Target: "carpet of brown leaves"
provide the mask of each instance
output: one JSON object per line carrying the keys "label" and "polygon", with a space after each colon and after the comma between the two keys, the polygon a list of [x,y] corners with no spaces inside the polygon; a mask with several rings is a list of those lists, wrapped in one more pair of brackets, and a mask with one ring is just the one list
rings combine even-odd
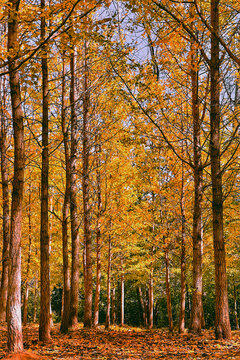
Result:
{"label": "carpet of brown leaves", "polygon": [[[24,330],[24,346],[26,350],[39,355],[44,359],[65,360],[85,360],[89,359],[106,360],[153,360],[157,359],[176,360],[185,359],[189,360],[208,359],[240,359],[240,332],[233,332],[233,336],[232,340],[226,341],[218,341],[214,339],[214,335],[212,331],[203,331],[202,336],[197,336],[189,334],[180,335],[176,333],[172,335],[166,330],[159,329],[153,330],[147,330],[136,328],[122,327],[124,328],[113,327],[110,331],[106,331],[101,327],[97,330],[88,330],[81,327],[64,335],[59,333],[59,326],[54,326],[52,333],[52,343],[46,346],[44,346],[38,343],[38,327],[35,325],[29,325]],[[5,327],[0,327],[0,360],[6,356],[6,340],[7,336]]]}

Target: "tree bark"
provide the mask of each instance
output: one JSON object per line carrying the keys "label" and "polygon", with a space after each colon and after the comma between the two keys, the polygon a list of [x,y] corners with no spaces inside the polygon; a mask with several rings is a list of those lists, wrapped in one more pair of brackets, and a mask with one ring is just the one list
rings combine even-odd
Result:
{"label": "tree bark", "polygon": [[5,77],[4,76],[2,86],[3,96],[0,100],[1,112],[1,128],[0,141],[1,163],[2,194],[3,218],[2,224],[3,234],[2,257],[2,271],[0,293],[0,322],[6,321],[6,308],[7,304],[8,284],[8,273],[9,251],[10,229],[9,206],[9,193],[8,180],[8,176],[7,145],[7,141],[6,130],[7,128],[6,119],[3,111],[6,105]]}
{"label": "tree bark", "polygon": [[84,73],[83,80],[84,78],[83,89],[83,116],[82,145],[83,146],[82,153],[83,168],[82,171],[82,180],[83,202],[83,213],[84,235],[84,239],[86,259],[86,264],[84,284],[84,327],[91,328],[92,324],[92,260],[91,249],[92,245],[91,242],[90,219],[89,187],[89,117],[88,113],[89,111],[89,87],[88,83],[89,79],[88,72],[88,64],[87,43],[85,39],[84,44]]}
{"label": "tree bark", "polygon": [[[42,72],[42,146],[42,160],[41,183],[41,219],[40,242],[40,260],[41,264],[40,273],[40,308],[39,331],[39,340],[46,344],[51,340],[50,331],[50,270],[49,255],[50,251],[49,234],[48,202],[49,198],[49,154],[48,147],[49,143],[48,138],[48,104],[49,100],[48,79],[48,68],[47,49],[45,45],[42,48],[42,56],[41,60]],[[41,40],[45,40],[46,28],[46,20],[44,15],[42,13],[41,22]],[[45,0],[41,0],[41,10],[44,14],[45,6]]]}
{"label": "tree bark", "polygon": [[8,290],[7,313],[8,335],[8,348],[9,352],[17,352],[23,350],[22,326],[21,315],[21,234],[22,212],[23,191],[24,179],[24,134],[23,115],[20,88],[19,72],[16,69],[16,62],[14,58],[17,52],[18,46],[17,31],[18,33],[18,13],[20,2],[19,0],[9,0],[8,35],[8,56],[9,77],[11,97],[12,115],[14,138],[14,171],[12,197],[11,214],[10,244],[9,251],[9,275]]}
{"label": "tree bark", "polygon": [[29,189],[29,193],[28,212],[28,241],[29,239],[28,250],[27,268],[26,275],[26,283],[24,296],[23,305],[23,326],[26,326],[27,322],[28,306],[29,284],[29,280],[30,264],[31,260],[32,240],[32,233],[31,214],[31,175],[29,180],[30,182]]}
{"label": "tree bark", "polygon": [[123,326],[124,324],[124,281],[123,264],[123,259],[121,256],[121,286],[120,303],[120,326]]}
{"label": "tree bark", "polygon": [[72,249],[72,257],[71,280],[70,309],[69,326],[73,328],[77,325],[78,321],[78,302],[79,280],[79,268],[80,264],[79,251],[79,240],[77,204],[77,179],[76,168],[77,156],[78,134],[77,118],[76,114],[75,105],[75,60],[74,47],[72,44],[72,50],[70,56],[70,74],[71,78],[70,89],[71,122],[71,140],[70,163],[70,207],[71,227]]}
{"label": "tree bark", "polygon": [[233,289],[234,305],[234,314],[236,329],[239,330],[239,323],[238,319],[237,306],[237,297],[236,286],[235,277],[234,275],[233,282]]}
{"label": "tree bark", "polygon": [[231,337],[231,330],[229,318],[228,293],[227,286],[226,261],[223,225],[223,204],[222,181],[222,177],[220,161],[220,77],[219,41],[217,34],[219,34],[219,0],[211,0],[211,24],[212,28],[211,37],[211,56],[210,67],[211,77],[210,122],[210,151],[211,169],[212,191],[213,234],[214,250],[215,272],[216,306],[215,331],[216,337],[218,339],[224,338],[229,340]]}
{"label": "tree bark", "polygon": [[101,148],[97,138],[96,136],[96,149],[97,165],[96,163],[97,168],[96,172],[97,182],[97,221],[96,236],[97,258],[96,280],[96,290],[95,295],[94,312],[93,323],[95,328],[98,325],[99,321],[99,307],[100,299],[101,277],[101,245],[100,241],[101,237],[100,220],[102,207],[101,194],[101,184],[100,163],[100,156]]}
{"label": "tree bark", "polygon": [[137,288],[138,292],[137,290],[139,297],[139,299],[141,307],[142,312],[143,322],[144,327],[147,327],[148,324],[147,319],[147,315],[145,302],[143,298],[142,291],[141,287],[139,287]]}
{"label": "tree bark", "polygon": [[34,292],[33,309],[33,323],[36,323],[37,317],[37,312],[38,296],[38,272],[36,272],[36,275],[34,283]]}
{"label": "tree bark", "polygon": [[106,315],[106,319],[105,328],[108,329],[110,328],[110,313],[111,295],[111,256],[112,258],[111,249],[111,238],[109,235],[108,253],[108,262],[107,279],[107,304]]}
{"label": "tree bark", "polygon": [[201,122],[199,114],[199,100],[198,89],[197,50],[192,42],[191,47],[191,76],[192,98],[192,107],[193,129],[193,141],[194,163],[194,201],[193,224],[193,233],[192,237],[193,243],[193,290],[191,315],[190,330],[195,333],[200,333],[202,328],[203,320],[202,288],[202,249],[203,245],[202,238],[202,211],[201,207],[202,199],[202,174],[201,151],[200,135],[201,129]]}
{"label": "tree bark", "polygon": [[112,290],[112,324],[115,325],[116,325],[116,292],[115,285]]}
{"label": "tree bark", "polygon": [[169,266],[169,258],[168,253],[169,251],[168,246],[165,250],[165,266],[166,272],[165,276],[166,282],[166,292],[167,304],[167,308],[169,324],[169,331],[172,332],[173,330],[173,326],[172,309],[171,298],[170,285]]}
{"label": "tree bark", "polygon": [[[184,204],[184,177],[183,162],[182,164],[182,172],[181,193],[180,205],[181,211],[181,291],[180,306],[179,327],[179,331],[180,333],[184,333],[185,329],[185,315],[186,295],[186,276],[185,272],[186,266],[186,251],[185,247],[186,237],[186,222]],[[173,331],[173,322],[172,324],[172,330],[169,331]]]}
{"label": "tree bark", "polygon": [[154,304],[153,287],[153,264],[152,260],[150,266],[149,283],[149,322],[148,326],[150,330],[151,329],[153,328],[153,318]]}
{"label": "tree bark", "polygon": [[61,332],[65,333],[68,331],[68,327],[70,312],[70,288],[71,290],[70,281],[70,270],[68,258],[68,219],[70,204],[70,164],[69,157],[68,134],[68,130],[66,124],[66,82],[65,78],[66,74],[65,67],[65,59],[63,53],[63,60],[62,83],[62,101],[61,118],[63,138],[64,143],[65,165],[65,189],[64,202],[62,210],[62,241],[63,263],[63,305],[61,326],[60,328]]}

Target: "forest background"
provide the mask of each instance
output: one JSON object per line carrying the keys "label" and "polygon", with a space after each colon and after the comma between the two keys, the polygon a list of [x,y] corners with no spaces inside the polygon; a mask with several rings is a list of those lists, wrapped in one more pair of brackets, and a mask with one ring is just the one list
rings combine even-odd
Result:
{"label": "forest background", "polygon": [[0,296],[0,320],[5,321],[7,307],[8,347],[11,352],[23,350],[22,323],[39,320],[39,338],[44,343],[50,340],[51,319],[61,322],[61,331],[66,332],[82,318],[86,329],[104,322],[107,328],[115,322],[152,327],[168,326],[171,332],[176,325],[181,333],[187,328],[194,333],[200,333],[202,328],[215,326],[216,338],[231,338],[231,326],[238,329],[239,295],[239,87],[239,4],[238,0],[184,1],[52,1],[12,1],[1,1],[0,93],[1,129],[0,135],[2,200],[2,274]]}

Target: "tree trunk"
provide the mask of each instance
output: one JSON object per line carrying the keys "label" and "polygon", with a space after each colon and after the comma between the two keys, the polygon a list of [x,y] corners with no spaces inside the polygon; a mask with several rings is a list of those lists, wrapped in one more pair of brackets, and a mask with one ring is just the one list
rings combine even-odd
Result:
{"label": "tree trunk", "polygon": [[110,328],[110,313],[111,295],[111,256],[112,258],[111,249],[111,238],[109,235],[109,241],[108,258],[108,262],[107,279],[107,304],[106,315],[106,319],[105,328],[108,329]]}
{"label": "tree trunk", "polygon": [[62,84],[62,103],[61,116],[63,139],[64,143],[65,163],[65,180],[66,182],[65,187],[65,191],[64,202],[62,210],[62,241],[63,263],[63,299],[61,329],[60,327],[61,332],[66,333],[68,330],[68,325],[70,313],[70,270],[68,258],[68,219],[70,204],[70,164],[69,157],[68,134],[68,129],[66,125],[66,101],[65,66],[65,59],[63,54],[63,61]]}
{"label": "tree trunk", "polygon": [[83,121],[82,140],[83,144],[82,157],[83,162],[82,177],[83,205],[83,213],[84,235],[84,241],[86,252],[86,270],[84,282],[84,327],[90,328],[92,325],[92,265],[91,246],[90,215],[89,190],[89,121],[88,117],[89,107],[89,96],[88,73],[88,63],[87,44],[85,39],[84,44],[84,67],[83,100]]}
{"label": "tree trunk", "polygon": [[167,308],[169,324],[169,331],[172,332],[173,330],[173,326],[172,309],[171,298],[170,285],[169,266],[169,258],[168,253],[169,251],[168,246],[165,250],[165,264],[166,272],[165,276],[166,282],[166,292],[167,304]]}
{"label": "tree trunk", "polygon": [[70,89],[71,122],[71,143],[70,166],[70,207],[71,227],[72,249],[72,257],[71,280],[70,309],[69,326],[73,328],[77,325],[78,321],[78,302],[79,280],[79,268],[80,264],[79,251],[78,215],[77,210],[77,181],[76,166],[77,158],[78,132],[77,119],[76,115],[75,106],[75,60],[74,47],[72,44],[72,50],[70,56],[70,74],[71,78]]}
{"label": "tree trunk", "polygon": [[33,323],[36,323],[37,317],[37,312],[38,296],[38,272],[36,272],[36,275],[34,283],[35,283],[34,288],[34,292],[33,309]]}
{"label": "tree trunk", "polygon": [[112,290],[112,324],[115,325],[116,325],[116,292],[115,285]]}
{"label": "tree trunk", "polygon": [[23,307],[23,326],[26,326],[27,322],[28,299],[29,291],[29,275],[30,269],[32,241],[32,233],[31,214],[31,175],[29,181],[30,182],[29,189],[29,194],[28,213],[28,228],[29,232],[28,236],[29,240],[28,249],[27,271],[26,274],[26,283],[24,296]]}
{"label": "tree trunk", "polygon": [[233,282],[233,288],[234,304],[234,314],[236,329],[239,330],[238,314],[237,311],[237,297],[236,288],[235,277],[234,275]]}
{"label": "tree trunk", "polygon": [[100,156],[101,148],[97,138],[96,136],[96,149],[97,165],[96,163],[97,168],[96,172],[97,182],[97,221],[96,236],[97,258],[96,290],[95,294],[94,315],[94,327],[98,326],[99,320],[99,304],[100,300],[101,274],[101,246],[100,241],[101,237],[100,220],[102,207],[101,196],[101,185],[100,164]]}
{"label": "tree trunk", "polygon": [[189,320],[190,323],[191,318],[190,320],[191,314],[191,299],[190,297],[188,284],[186,282],[186,304],[187,316]]}
{"label": "tree trunk", "polygon": [[120,326],[123,326],[124,324],[124,281],[123,264],[123,258],[121,258],[121,289],[120,300],[121,298],[120,305]]}
{"label": "tree trunk", "polygon": [[2,271],[0,293],[0,322],[6,321],[6,311],[8,288],[8,272],[9,250],[10,229],[9,208],[9,196],[8,179],[8,175],[7,152],[6,154],[7,146],[6,129],[7,127],[6,120],[3,109],[4,111],[6,104],[5,78],[4,76],[2,85],[3,96],[0,100],[1,114],[1,128],[0,141],[1,163],[2,192],[3,219],[2,224],[3,234],[2,257]]}
{"label": "tree trunk", "polygon": [[198,62],[197,55],[197,50],[192,43],[191,48],[192,53],[191,58],[191,75],[192,97],[192,107],[193,129],[193,141],[194,163],[194,201],[193,224],[193,233],[192,237],[193,241],[193,286],[192,307],[190,328],[193,333],[200,333],[201,331],[203,320],[202,288],[202,246],[203,248],[201,227],[202,225],[202,211],[201,207],[202,197],[202,175],[201,152],[200,134],[201,128],[201,123],[199,113],[198,79],[197,62]]}
{"label": "tree trunk", "polygon": [[8,348],[9,352],[17,352],[23,350],[22,326],[21,315],[21,234],[22,212],[23,191],[24,179],[24,133],[22,103],[21,100],[19,75],[16,69],[16,62],[14,58],[17,52],[18,46],[17,32],[18,30],[18,12],[20,0],[9,0],[9,6],[8,29],[8,50],[9,56],[8,60],[10,89],[11,95],[12,115],[14,138],[14,171],[12,195],[11,216],[10,242],[9,253],[9,273],[8,290],[7,313],[8,335]]}
{"label": "tree trunk", "polygon": [[141,287],[139,287],[137,288],[138,292],[137,290],[139,297],[139,299],[141,307],[142,312],[143,322],[144,327],[147,327],[148,323],[147,321],[147,317],[146,306],[143,298],[142,291]]}
{"label": "tree trunk", "polygon": [[[184,204],[184,173],[183,162],[182,164],[182,171],[181,192],[180,206],[181,210],[181,289],[180,308],[179,327],[179,331],[180,333],[184,333],[185,329],[185,315],[186,295],[186,276],[185,272],[186,264],[186,251],[185,247],[186,237],[186,222]],[[172,325],[172,330],[173,328],[173,323]]]}
{"label": "tree trunk", "polygon": [[[49,342],[51,340],[50,331],[50,272],[49,253],[50,249],[49,242],[49,221],[48,216],[49,180],[49,162],[48,139],[48,103],[49,99],[48,80],[48,68],[47,49],[45,45],[42,48],[42,56],[41,60],[42,68],[42,122],[42,160],[41,183],[41,219],[40,242],[40,258],[41,263],[40,276],[40,308],[39,331],[39,340],[45,343]],[[41,16],[41,40],[45,40],[46,28],[46,21],[45,16]],[[44,14],[45,6],[45,0],[41,0],[41,10]]]}
{"label": "tree trunk", "polygon": [[151,262],[150,266],[149,289],[149,326],[148,324],[149,329],[152,329],[153,327],[153,317],[154,305],[153,288],[153,262]]}
{"label": "tree trunk", "polygon": [[226,261],[223,227],[223,204],[222,181],[222,177],[220,165],[220,81],[220,70],[219,47],[219,40],[215,34],[219,34],[219,0],[211,0],[211,24],[212,28],[211,39],[211,60],[210,64],[211,76],[211,89],[210,112],[210,151],[211,169],[212,191],[213,234],[215,270],[216,307],[215,330],[216,338],[219,339],[223,338],[227,339],[231,339],[231,330],[229,318],[228,293],[227,286]]}

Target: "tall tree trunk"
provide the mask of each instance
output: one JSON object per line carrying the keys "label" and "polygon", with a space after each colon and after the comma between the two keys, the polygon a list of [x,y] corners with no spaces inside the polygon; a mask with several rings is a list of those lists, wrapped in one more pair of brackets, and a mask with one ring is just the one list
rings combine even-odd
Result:
{"label": "tall tree trunk", "polygon": [[1,87],[3,92],[3,96],[0,100],[1,114],[0,142],[1,162],[2,193],[3,219],[2,224],[3,234],[2,257],[2,271],[0,293],[0,321],[6,321],[6,311],[8,288],[8,273],[9,251],[10,230],[9,207],[9,199],[8,176],[8,169],[7,152],[6,154],[7,146],[7,136],[6,132],[7,126],[4,111],[6,105],[5,76],[3,79],[3,83]]}
{"label": "tall tree trunk", "polygon": [[73,328],[77,325],[78,321],[78,302],[79,280],[79,268],[80,264],[79,251],[79,240],[77,204],[77,183],[76,164],[77,158],[78,132],[78,128],[76,112],[75,107],[75,60],[74,47],[72,44],[72,50],[70,56],[70,74],[71,78],[70,89],[71,122],[71,141],[70,164],[70,206],[71,228],[72,250],[72,257],[71,280],[70,309],[69,326]]}
{"label": "tall tree trunk", "polygon": [[110,313],[111,295],[111,259],[112,255],[111,250],[111,238],[109,235],[108,258],[108,262],[107,279],[107,304],[106,315],[106,319],[105,328],[108,329],[109,329],[110,325]]}
{"label": "tall tree trunk", "polygon": [[94,312],[93,323],[95,328],[98,325],[99,321],[99,305],[100,301],[101,273],[101,246],[100,241],[101,237],[100,220],[102,207],[101,196],[101,184],[100,163],[100,154],[101,150],[100,143],[98,143],[98,137],[96,137],[96,152],[97,162],[96,166],[97,168],[96,172],[97,182],[97,219],[96,236],[97,258],[96,280],[96,290],[95,295]]}
{"label": "tall tree trunk", "polygon": [[115,325],[116,325],[116,292],[115,285],[112,290],[112,324]]}
{"label": "tall tree trunk", "polygon": [[184,199],[184,171],[183,162],[182,164],[182,171],[181,192],[180,206],[181,212],[181,290],[180,307],[179,328],[179,332],[182,333],[185,331],[185,314],[186,294],[186,276],[185,272],[186,264],[186,251],[185,247],[186,237],[186,220],[185,216]]}
{"label": "tall tree trunk", "polygon": [[165,272],[166,289],[167,307],[168,316],[169,324],[169,331],[172,332],[173,330],[173,326],[172,309],[171,298],[170,285],[169,266],[169,251],[168,246],[165,250],[165,266],[166,274]]}
{"label": "tall tree trunk", "polygon": [[[42,48],[42,56],[41,60],[42,70],[42,125],[42,160],[41,183],[41,219],[40,242],[40,255],[41,259],[40,280],[40,308],[39,331],[39,340],[45,343],[49,342],[51,340],[50,331],[50,272],[49,253],[50,249],[49,242],[49,221],[48,216],[49,180],[49,172],[48,129],[48,104],[49,100],[48,79],[48,68],[47,49],[45,45]],[[41,19],[41,40],[45,40],[46,28],[46,20],[44,15],[45,7],[45,0],[41,0],[41,10],[43,13]]]}
{"label": "tall tree trunk", "polygon": [[123,259],[121,256],[121,285],[120,302],[120,326],[123,326],[124,324],[124,281],[123,264]]}
{"label": "tall tree trunk", "polygon": [[236,286],[235,277],[234,275],[233,282],[233,288],[234,304],[234,314],[236,329],[239,330],[239,323],[238,319],[237,306],[237,297]]}
{"label": "tall tree trunk", "polygon": [[210,63],[211,79],[210,120],[210,151],[211,169],[212,191],[213,234],[215,270],[216,307],[215,314],[215,333],[218,340],[222,338],[231,339],[231,330],[229,318],[228,293],[227,286],[226,261],[223,227],[223,204],[222,181],[222,177],[220,161],[220,75],[219,42],[217,35],[219,34],[219,0],[211,0],[211,25],[212,29],[211,36],[211,59]]}
{"label": "tall tree trunk", "polygon": [[139,299],[141,307],[142,312],[143,322],[144,327],[147,327],[148,323],[147,320],[147,314],[145,301],[144,301],[141,287],[138,287],[137,290],[139,297]]}
{"label": "tall tree trunk", "polygon": [[22,212],[23,191],[24,179],[24,132],[23,115],[20,88],[19,74],[16,69],[16,62],[14,58],[17,52],[18,46],[17,31],[18,33],[18,13],[20,2],[19,0],[9,0],[9,6],[8,29],[8,50],[9,56],[8,61],[11,98],[12,114],[14,137],[14,171],[12,197],[11,214],[10,244],[9,251],[9,273],[8,290],[7,313],[8,335],[8,348],[9,352],[17,352],[23,350],[22,326],[21,315],[21,234]]}
{"label": "tall tree trunk", "polygon": [[149,283],[149,326],[148,324],[149,329],[152,329],[153,327],[153,318],[154,304],[153,287],[153,262],[152,260],[150,266]]}
{"label": "tall tree trunk", "polygon": [[193,286],[192,307],[190,328],[192,332],[200,333],[201,331],[203,320],[202,288],[202,249],[203,245],[202,240],[202,232],[201,228],[202,224],[202,211],[201,207],[202,197],[202,175],[201,152],[200,134],[201,130],[201,122],[199,114],[198,78],[198,72],[197,67],[198,65],[197,50],[192,42],[191,47],[191,76],[192,98],[192,107],[193,129],[193,141],[194,163],[194,201],[193,224],[193,233],[192,237],[193,243]]}
{"label": "tall tree trunk", "polygon": [[68,130],[66,124],[66,82],[65,78],[66,74],[65,67],[65,54],[63,54],[63,60],[62,83],[62,103],[61,116],[63,139],[64,143],[65,163],[65,183],[65,191],[64,202],[62,210],[62,242],[63,264],[63,300],[61,328],[61,332],[66,333],[68,330],[68,326],[70,311],[70,270],[68,258],[68,219],[70,204],[70,164],[69,157],[68,134]]}
{"label": "tall tree trunk", "polygon": [[190,323],[191,317],[191,297],[190,297],[188,284],[186,282],[186,303],[187,317]]}
{"label": "tall tree trunk", "polygon": [[86,252],[86,270],[84,282],[84,327],[90,328],[92,325],[92,263],[91,246],[90,215],[89,190],[89,117],[88,113],[89,111],[89,87],[88,83],[89,79],[88,71],[88,64],[87,43],[85,39],[84,44],[84,73],[83,80],[84,78],[83,89],[83,122],[82,139],[83,143],[82,156],[83,161],[82,178],[83,204],[83,213],[84,235],[84,241]]}
{"label": "tall tree trunk", "polygon": [[29,189],[29,194],[28,213],[28,241],[29,239],[28,250],[27,268],[26,277],[26,283],[24,295],[23,306],[23,326],[26,326],[27,322],[28,306],[29,284],[29,280],[30,264],[31,260],[32,240],[32,233],[31,214],[31,175],[29,181],[30,182]]}
{"label": "tall tree trunk", "polygon": [[34,283],[34,291],[33,308],[33,323],[36,323],[37,317],[37,311],[38,297],[39,293],[38,295],[38,272],[36,272],[36,275]]}

